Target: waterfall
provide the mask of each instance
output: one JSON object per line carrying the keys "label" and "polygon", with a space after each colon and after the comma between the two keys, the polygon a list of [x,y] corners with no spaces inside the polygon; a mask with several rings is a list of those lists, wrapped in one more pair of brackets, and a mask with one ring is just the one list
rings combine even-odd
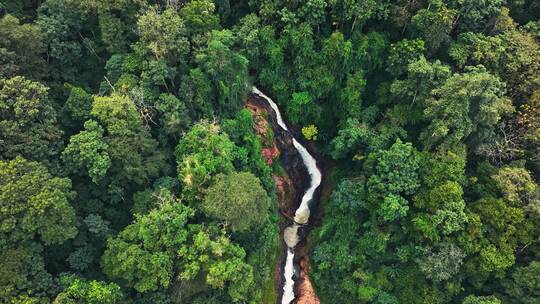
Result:
{"label": "waterfall", "polygon": [[[310,176],[310,187],[305,191],[300,205],[296,211],[293,224],[284,230],[284,239],[287,246],[287,255],[284,270],[285,283],[283,289],[282,304],[288,304],[295,299],[294,288],[294,254],[295,256],[294,247],[299,243],[298,229],[300,225],[307,224],[310,216],[309,204],[313,197],[315,191],[321,183],[322,175],[316,164],[316,161],[306,148],[299,143],[293,136],[293,145],[299,153],[306,168]],[[278,125],[285,131],[289,131],[283,120],[277,104],[254,86],[252,92],[260,96],[266,100],[274,111],[276,115]]]}

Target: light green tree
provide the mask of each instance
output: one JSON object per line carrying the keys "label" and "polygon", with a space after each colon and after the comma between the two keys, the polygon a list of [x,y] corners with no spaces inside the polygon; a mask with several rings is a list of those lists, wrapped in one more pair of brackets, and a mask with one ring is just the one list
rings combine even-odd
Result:
{"label": "light green tree", "polygon": [[201,206],[204,213],[213,218],[219,219],[230,225],[233,231],[244,231],[257,225],[261,225],[269,215],[270,200],[267,195],[258,178],[250,173],[242,172],[217,176],[213,185],[209,187]]}
{"label": "light green tree", "polygon": [[66,178],[60,178],[52,176],[47,169],[40,163],[29,161],[21,157],[17,157],[9,162],[0,161],[0,232],[2,239],[8,242],[19,242],[27,240],[38,240],[47,245],[61,243],[66,240],[74,237],[77,232],[75,212],[70,203],[76,194],[71,190],[71,181]]}

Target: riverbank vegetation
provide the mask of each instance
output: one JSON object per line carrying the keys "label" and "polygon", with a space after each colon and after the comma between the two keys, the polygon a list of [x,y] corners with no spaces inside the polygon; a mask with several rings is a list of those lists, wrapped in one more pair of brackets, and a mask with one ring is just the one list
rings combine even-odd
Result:
{"label": "riverbank vegetation", "polygon": [[280,238],[273,175],[283,170],[263,156],[261,139],[253,132],[253,116],[244,107],[252,83],[276,100],[285,116],[326,157],[336,162],[336,188],[324,208],[320,227],[312,232],[311,276],[322,303],[511,303],[537,304],[540,300],[540,51],[540,7],[537,1],[383,0],[218,0],[0,0],[0,303],[259,303],[267,297]]}

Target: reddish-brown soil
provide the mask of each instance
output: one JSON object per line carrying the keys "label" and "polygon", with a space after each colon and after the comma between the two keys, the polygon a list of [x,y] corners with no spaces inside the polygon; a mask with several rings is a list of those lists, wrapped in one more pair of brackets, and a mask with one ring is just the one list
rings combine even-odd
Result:
{"label": "reddish-brown soil", "polygon": [[297,284],[297,304],[320,304],[320,300],[317,296],[309,278],[308,269],[309,271],[309,260],[308,256],[303,256],[300,260],[299,264],[300,268],[300,276],[299,281]]}

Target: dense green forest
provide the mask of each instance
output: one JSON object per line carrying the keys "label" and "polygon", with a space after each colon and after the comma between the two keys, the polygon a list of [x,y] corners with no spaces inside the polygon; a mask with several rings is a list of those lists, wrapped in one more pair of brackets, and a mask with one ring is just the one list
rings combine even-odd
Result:
{"label": "dense green forest", "polygon": [[273,274],[279,249],[279,220],[273,176],[283,171],[279,161],[269,164],[260,151],[264,141],[254,133],[252,113],[243,108],[253,83],[275,99],[288,119],[323,156],[332,194],[322,199],[320,225],[310,234],[310,274],[321,303],[432,304],[540,304],[540,123],[540,2],[533,0],[127,0],[0,0],[0,303],[26,304],[117,303],[276,303]]}

